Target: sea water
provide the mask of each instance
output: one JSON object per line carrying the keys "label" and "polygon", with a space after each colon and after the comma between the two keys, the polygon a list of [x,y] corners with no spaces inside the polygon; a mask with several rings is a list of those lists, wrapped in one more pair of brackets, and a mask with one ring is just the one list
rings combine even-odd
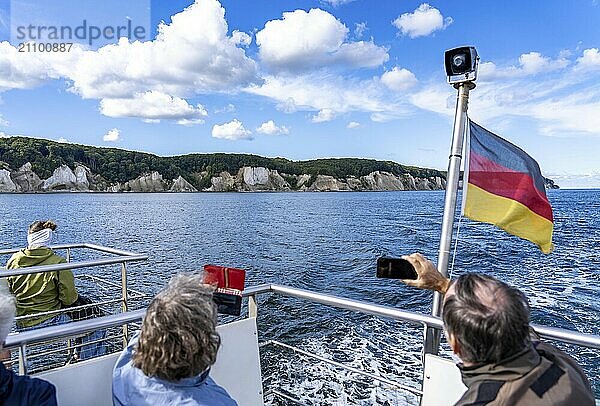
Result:
{"label": "sea water", "polygon": [[[396,281],[375,279],[375,262],[378,255],[401,255],[419,251],[433,260],[437,255],[443,208],[444,192],[344,192],[340,193],[222,193],[171,194],[0,194],[0,233],[1,249],[25,245],[27,225],[35,220],[48,218],[58,222],[58,243],[90,242],[150,255],[148,262],[129,265],[129,285],[153,296],[176,272],[199,270],[206,262],[247,269],[247,286],[276,283],[429,314],[432,294],[407,287]],[[548,192],[555,216],[554,253],[545,256],[532,243],[513,237],[488,225],[462,220],[458,232],[453,271],[454,276],[470,271],[486,272],[522,289],[532,303],[532,322],[600,335],[600,190],[553,190]],[[422,327],[267,294],[259,299],[259,340],[275,339],[408,385],[420,385]],[[283,350],[264,346],[261,359],[266,390],[274,389],[301,399],[305,404],[398,405],[418,403],[413,395]],[[562,345],[584,368],[594,386],[597,399],[600,394],[600,351]],[[280,404],[278,400],[268,397],[269,404]]]}

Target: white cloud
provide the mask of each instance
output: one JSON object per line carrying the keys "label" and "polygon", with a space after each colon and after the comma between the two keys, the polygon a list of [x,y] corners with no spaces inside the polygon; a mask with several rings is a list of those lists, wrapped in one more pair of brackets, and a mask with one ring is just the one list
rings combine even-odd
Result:
{"label": "white cloud", "polygon": [[564,136],[568,134],[573,135],[580,133],[589,135],[593,134],[600,135],[600,106],[599,95],[597,92],[591,93],[583,92],[578,94],[566,96],[563,98],[550,98],[530,104],[527,109],[529,115],[534,117],[540,121],[540,129],[543,134],[552,136],[557,135]]}
{"label": "white cloud", "polygon": [[328,108],[320,110],[315,116],[314,114],[311,118],[312,123],[318,123],[330,121],[334,119],[335,117],[335,113],[336,112],[331,109]]}
{"label": "white cloud", "polygon": [[[224,15],[225,11],[217,0],[198,0],[183,11],[172,16],[170,24],[161,23],[155,40],[144,42],[130,42],[123,38],[117,44],[104,46],[97,51],[86,51],[78,61],[70,77],[73,81],[73,90],[87,98],[114,97],[126,97],[139,92],[154,90],[179,96],[194,93],[202,93],[234,90],[239,87],[258,82],[255,62],[246,56],[244,50],[236,47],[235,40],[227,36],[228,27]],[[241,40],[242,35],[238,34],[236,39]]]}
{"label": "white cloud", "polygon": [[356,38],[362,38],[362,37],[364,33],[368,28],[367,29],[367,24],[364,22],[360,22],[362,23],[356,23],[354,33]]}
{"label": "white cloud", "polygon": [[269,135],[283,135],[289,133],[289,129],[285,126],[277,126],[273,120],[268,121],[264,122],[255,130],[259,133]]}
{"label": "white cloud", "polygon": [[214,125],[212,131],[212,137],[230,140],[235,140],[244,139],[249,140],[253,139],[251,131],[247,130],[239,120],[235,119],[230,122],[219,125]]}
{"label": "white cloud", "polygon": [[67,76],[69,71],[82,55],[82,50],[80,46],[74,45],[70,53],[58,53],[18,52],[18,49],[5,40],[0,43],[0,92],[12,89],[26,89],[33,88],[48,80]]}
{"label": "white cloud", "polygon": [[347,42],[348,28],[331,14],[321,9],[312,9],[308,12],[300,9],[292,12],[285,12],[282,19],[268,21],[263,29],[256,34],[256,41],[259,47],[259,55],[262,61],[275,70],[300,71],[335,65],[352,68],[379,66],[390,58],[386,48],[375,45],[372,41]]}
{"label": "white cloud", "polygon": [[352,121],[348,123],[346,127],[349,129],[356,129],[360,127],[360,123],[355,121]]}
{"label": "white cloud", "polygon": [[398,28],[403,35],[407,35],[411,38],[429,35],[435,31],[444,29],[452,23],[453,21],[451,17],[444,18],[440,11],[426,3],[422,3],[413,13],[404,13],[391,23]]}
{"label": "white cloud", "polygon": [[[247,56],[244,50],[235,45],[247,45],[251,39],[247,34],[235,31],[230,38],[227,34],[228,28],[224,15],[225,11],[217,0],[197,0],[194,4],[171,17],[171,24],[160,23],[155,40],[143,42],[129,42],[125,37],[115,44],[106,45],[95,51],[85,50],[76,43],[68,53],[20,53],[6,41],[0,44],[0,91],[16,88],[32,88],[50,79],[66,79],[70,85],[70,90],[84,98],[109,99],[131,99],[151,91],[180,98],[196,94],[208,94],[218,92],[231,93],[251,84],[261,84],[256,62]],[[135,111],[135,107],[129,106],[126,110]],[[141,119],[147,118],[147,114],[140,114]],[[109,106],[114,102],[107,100]]]}
{"label": "white cloud", "polygon": [[552,179],[555,183],[559,185],[561,189],[570,188],[600,188],[600,172],[596,171],[582,174],[558,173],[549,173],[545,176]]}
{"label": "white cloud", "polygon": [[[581,75],[579,62],[569,70],[570,61],[560,57],[556,59],[545,57],[534,51],[520,56],[518,65],[498,66],[490,62],[482,64],[481,80],[470,94],[469,113],[472,118],[483,123],[499,123],[507,128],[516,120],[531,120],[540,134],[559,137],[600,136],[600,93],[600,88],[597,84],[599,77],[590,71],[588,75]],[[444,84],[436,83],[425,86],[410,97],[410,101],[419,108],[445,115],[450,119],[454,114],[456,91]]]}
{"label": "white cloud", "polygon": [[538,52],[530,52],[519,56],[519,65],[512,65],[507,67],[499,68],[492,62],[485,62],[480,64],[478,74],[480,81],[488,81],[502,79],[510,79],[541,74],[561,70],[565,68],[570,64],[569,60],[564,57],[564,54],[555,59],[545,56]]}
{"label": "white cloud", "polygon": [[396,91],[403,91],[408,89],[416,85],[418,81],[413,73],[408,70],[404,68],[395,67],[390,71],[386,71],[381,77],[381,81],[390,89]]}
{"label": "white cloud", "polygon": [[120,130],[116,128],[113,128],[108,131],[103,137],[103,141],[108,142],[116,142],[120,140]]}
{"label": "white cloud", "polygon": [[577,59],[576,66],[577,70],[589,70],[600,69],[600,50],[597,48],[591,48],[583,51],[582,56]]}
{"label": "white cloud", "polygon": [[7,126],[9,125],[9,121],[7,121],[0,113],[0,126]]}
{"label": "white cloud", "polygon": [[[68,143],[68,140],[66,139],[67,138],[61,137],[57,139],[57,142],[62,143]],[[105,136],[106,138],[106,135]]]}
{"label": "white cloud", "polygon": [[349,3],[354,1],[356,0],[322,0],[323,2],[332,6],[335,7]]}
{"label": "white cloud", "polygon": [[204,124],[205,121],[202,119],[188,119],[184,118],[184,119],[177,120],[176,122],[178,125],[182,125],[188,127],[194,126],[195,125]]}
{"label": "white cloud", "polygon": [[236,108],[234,104],[229,103],[229,104],[221,108],[218,108],[214,110],[215,115],[216,114],[225,113],[232,113],[236,111]]}
{"label": "white cloud", "polygon": [[178,124],[198,124],[203,122],[201,118],[208,114],[202,105],[192,106],[186,100],[156,91],[147,91],[149,92],[135,94],[133,98],[103,99],[100,104],[100,110],[102,114],[111,117],[135,117],[142,118],[147,121],[165,119],[179,120]]}
{"label": "white cloud", "polygon": [[244,32],[236,30],[234,30],[231,36],[232,42],[236,45],[249,46],[252,42],[252,37],[248,34]]}
{"label": "white cloud", "polygon": [[325,118],[329,115],[337,115],[354,111],[373,113],[385,113],[391,117],[398,118],[406,115],[408,106],[406,95],[390,91],[381,81],[378,76],[372,79],[362,80],[354,78],[346,78],[339,76],[320,72],[302,75],[266,76],[264,85],[247,88],[246,92],[267,97],[277,102],[277,109],[287,112],[303,111],[318,112],[316,119]]}

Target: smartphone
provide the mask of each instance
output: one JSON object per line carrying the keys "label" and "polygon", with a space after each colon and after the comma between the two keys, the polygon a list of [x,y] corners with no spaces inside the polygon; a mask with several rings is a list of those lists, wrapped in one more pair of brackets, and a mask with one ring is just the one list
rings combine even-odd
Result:
{"label": "smartphone", "polygon": [[404,259],[384,256],[377,259],[377,277],[380,278],[405,279],[416,279],[419,277],[411,263]]}

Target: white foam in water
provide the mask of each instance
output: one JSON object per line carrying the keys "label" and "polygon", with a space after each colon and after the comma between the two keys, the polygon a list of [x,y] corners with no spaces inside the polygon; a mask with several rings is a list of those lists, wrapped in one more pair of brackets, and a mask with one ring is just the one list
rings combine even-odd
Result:
{"label": "white foam in water", "polygon": [[[363,324],[336,326],[336,330],[342,329],[345,333],[320,338],[314,337],[304,340],[298,346],[304,350],[364,371],[387,378],[398,383],[420,389],[422,364],[420,359],[422,328],[369,317]],[[304,404],[311,405],[416,405],[419,400],[417,396],[407,391],[386,384],[313,359],[277,349],[278,365],[271,364],[269,369],[276,368],[268,373],[272,379],[270,385],[285,393],[292,394]],[[279,399],[266,400],[268,405],[279,405]],[[288,358],[290,362],[282,363],[280,358]]]}

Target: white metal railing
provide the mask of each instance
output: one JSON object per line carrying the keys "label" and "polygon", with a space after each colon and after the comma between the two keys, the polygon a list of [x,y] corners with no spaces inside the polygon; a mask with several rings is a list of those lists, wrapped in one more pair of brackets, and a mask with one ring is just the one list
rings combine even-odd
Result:
{"label": "white metal railing", "polygon": [[[256,296],[261,294],[270,293],[307,300],[313,302],[366,314],[379,316],[440,329],[443,325],[441,319],[432,316],[351,299],[273,284],[268,284],[247,288],[242,295],[249,298],[248,313],[249,317],[255,317],[258,309]],[[6,341],[6,348],[18,348],[23,355],[28,344],[49,339],[63,338],[94,330],[122,325],[137,321],[144,317],[145,309],[76,322],[58,326],[53,326],[9,336]],[[600,348],[600,335],[586,334],[568,330],[536,325],[531,325],[541,337],[591,348]],[[387,385],[409,391],[417,396],[423,393],[420,389],[408,386],[369,372],[354,368],[286,344],[271,340],[261,344],[261,346],[270,345],[279,346],[350,371],[351,372],[380,382]],[[276,390],[266,392],[278,396],[282,395],[289,401],[288,396]],[[19,361],[25,362],[26,358]]]}
{"label": "white metal railing", "polygon": [[[22,275],[89,268],[111,265],[120,265],[120,284],[93,275],[85,274],[75,275],[76,280],[93,284],[95,290],[101,293],[102,300],[97,300],[89,304],[16,317],[17,323],[42,316],[55,316],[63,313],[76,311],[96,307],[107,313],[118,312],[124,313],[128,311],[133,300],[140,301],[149,296],[145,293],[128,288],[127,273],[127,263],[146,260],[149,256],[88,243],[70,244],[54,245],[49,247],[55,251],[66,250],[66,263],[10,269],[1,268],[0,273],[0,278]],[[20,373],[27,373],[27,359],[42,359],[65,351],[68,359],[72,354],[74,349],[81,347],[85,344],[74,344],[70,339],[58,349],[56,337],[50,337],[52,341],[39,346],[42,350],[27,355],[27,346],[20,346],[18,355]],[[111,255],[111,256],[82,261],[72,261],[72,253],[73,249],[85,249]],[[123,346],[127,343],[128,335],[128,324],[124,323],[121,330],[122,337],[119,345]],[[20,250],[14,248],[10,249],[0,250],[0,255],[10,255]],[[108,333],[102,341],[113,342],[116,336]],[[22,334],[26,337],[31,331],[24,331],[18,334]],[[54,326],[60,329],[64,329],[66,325]],[[94,342],[86,342],[86,346]],[[15,336],[9,334],[9,338]],[[39,331],[44,329],[32,330]]]}

